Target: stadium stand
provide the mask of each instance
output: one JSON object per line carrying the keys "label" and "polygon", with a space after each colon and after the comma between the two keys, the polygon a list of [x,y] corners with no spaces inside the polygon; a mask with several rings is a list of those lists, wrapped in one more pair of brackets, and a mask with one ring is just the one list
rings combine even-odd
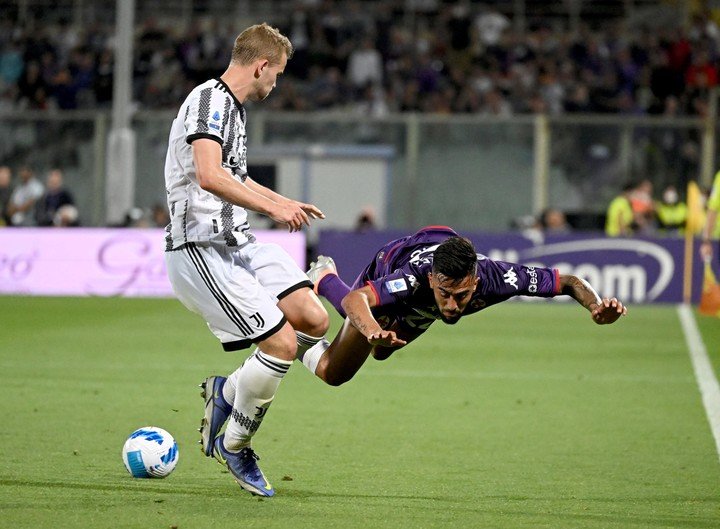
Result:
{"label": "stadium stand", "polygon": [[[264,17],[290,35],[297,49],[281,93],[270,102],[275,110],[372,109],[376,113],[411,111],[500,115],[546,112],[553,114],[583,112],[641,114],[663,114],[671,97],[681,116],[703,113],[703,97],[718,81],[717,69],[719,30],[710,13],[697,13],[681,28],[671,2],[579,2],[576,14],[555,2],[523,2],[523,13],[512,12],[518,2],[407,2],[307,1],[289,2],[143,2],[138,5],[134,68],[134,100],[144,109],[173,108],[193,84],[224,71],[228,44],[235,36],[236,20],[222,16],[234,11],[246,17]],[[54,8],[40,0],[26,3],[0,2],[3,20],[0,26],[0,108],[54,109],[103,108],[111,103],[113,23],[98,5],[115,2],[96,2],[82,10],[73,2],[61,2]],[[654,17],[642,17],[643,10],[652,8]]]}

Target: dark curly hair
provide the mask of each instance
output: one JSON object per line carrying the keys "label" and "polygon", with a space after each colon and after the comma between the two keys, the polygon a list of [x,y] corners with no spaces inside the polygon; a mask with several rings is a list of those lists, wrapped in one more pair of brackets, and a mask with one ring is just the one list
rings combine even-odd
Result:
{"label": "dark curly hair", "polygon": [[469,275],[476,273],[477,261],[477,255],[474,247],[471,241],[463,237],[458,236],[454,236],[449,238],[440,244],[434,253],[432,270],[434,274],[441,274],[452,280],[459,280],[463,279]]}

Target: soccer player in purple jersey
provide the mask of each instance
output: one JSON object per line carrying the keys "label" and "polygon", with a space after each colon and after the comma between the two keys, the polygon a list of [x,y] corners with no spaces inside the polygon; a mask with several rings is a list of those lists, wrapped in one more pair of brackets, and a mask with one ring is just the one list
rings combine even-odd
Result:
{"label": "soccer player in purple jersey", "polygon": [[589,311],[596,324],[611,324],[628,311],[617,298],[601,298],[587,282],[577,276],[560,274],[556,269],[520,265],[515,263],[491,260],[476,253],[472,243],[447,226],[429,226],[412,235],[392,241],[380,249],[351,287],[339,278],[332,259],[320,256],[307,274],[315,284],[316,292],[326,298],[346,320],[332,344],[324,341],[311,348],[301,358],[308,369],[329,384],[337,386],[351,379],[371,353],[378,361],[388,358],[394,351],[419,337],[436,319],[454,325],[462,316],[474,313],[518,295],[544,297],[569,295]]}

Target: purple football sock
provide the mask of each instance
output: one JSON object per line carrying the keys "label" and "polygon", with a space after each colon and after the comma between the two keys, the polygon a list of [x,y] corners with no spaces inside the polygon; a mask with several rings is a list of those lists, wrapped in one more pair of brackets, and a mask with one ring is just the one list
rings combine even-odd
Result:
{"label": "purple football sock", "polygon": [[349,293],[351,289],[336,274],[327,274],[319,281],[317,289],[319,294],[326,298],[343,318],[347,316],[342,308],[341,302],[345,295]]}

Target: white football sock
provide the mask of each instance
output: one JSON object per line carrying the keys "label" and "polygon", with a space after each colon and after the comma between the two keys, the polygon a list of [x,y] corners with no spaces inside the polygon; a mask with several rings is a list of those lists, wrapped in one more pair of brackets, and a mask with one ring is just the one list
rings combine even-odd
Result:
{"label": "white football sock", "polygon": [[314,337],[306,334],[299,331],[295,331],[296,335],[297,343],[297,351],[296,356],[297,360],[302,362],[305,353],[322,339],[324,337]]}
{"label": "white football sock", "polygon": [[257,353],[261,351],[257,347],[250,356],[248,356],[241,366],[235,371],[227,376],[225,384],[224,383],[222,393],[225,401],[230,404],[234,403],[238,377],[241,369],[249,359]]}
{"label": "white football sock", "polygon": [[287,361],[281,360],[257,350],[247,361],[227,379],[234,385],[234,393],[233,408],[226,428],[224,442],[225,448],[231,451],[236,451],[250,445],[251,439],[259,427],[274,397],[280,383],[292,363]]}
{"label": "white football sock", "polygon": [[319,341],[305,352],[302,358],[302,362],[309,371],[314,375],[320,360],[323,354],[330,346],[330,342],[324,338],[320,338]]}

